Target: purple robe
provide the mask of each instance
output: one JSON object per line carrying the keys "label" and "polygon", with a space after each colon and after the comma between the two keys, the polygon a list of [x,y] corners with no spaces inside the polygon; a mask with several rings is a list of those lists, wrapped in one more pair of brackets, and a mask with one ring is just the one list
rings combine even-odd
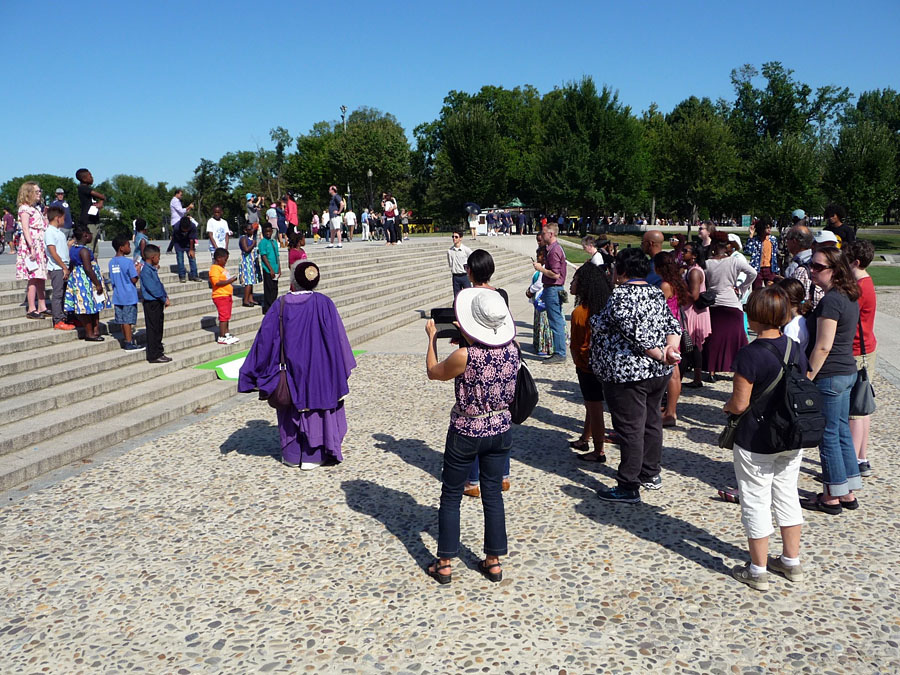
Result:
{"label": "purple robe", "polygon": [[284,301],[283,323],[286,369],[294,407],[277,413],[284,460],[292,463],[309,462],[322,462],[330,458],[342,461],[341,444],[347,429],[345,413],[341,399],[349,392],[348,379],[356,363],[340,316],[333,302],[326,296],[315,292],[283,295],[266,314],[240,372],[238,386],[240,392],[260,391],[271,394],[278,382],[280,353],[279,304]]}

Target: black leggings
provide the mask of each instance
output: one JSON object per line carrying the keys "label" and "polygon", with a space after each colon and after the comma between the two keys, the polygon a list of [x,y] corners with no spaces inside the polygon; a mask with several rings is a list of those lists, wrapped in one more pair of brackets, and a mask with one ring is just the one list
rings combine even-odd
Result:
{"label": "black leggings", "polygon": [[398,241],[398,236],[395,218],[386,218],[384,226],[385,238],[388,243],[394,243]]}

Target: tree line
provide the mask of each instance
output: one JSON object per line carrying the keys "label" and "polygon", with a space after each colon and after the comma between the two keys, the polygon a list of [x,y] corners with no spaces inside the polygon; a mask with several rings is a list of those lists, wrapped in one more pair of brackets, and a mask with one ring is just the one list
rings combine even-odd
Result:
{"label": "tree line", "polygon": [[[812,89],[780,62],[768,62],[758,69],[748,64],[731,72],[732,100],[688,97],[665,114],[654,104],[638,116],[607,86],[598,87],[589,76],[542,94],[530,84],[512,89],[486,85],[476,93],[449,91],[438,118],[414,128],[412,148],[395,116],[365,106],[351,112],[344,121],[322,121],[295,138],[283,126],[270,130],[271,147],[228,152],[216,161],[201,158],[185,190],[185,202],[194,201],[198,218],[206,218],[215,204],[223,205],[228,219],[242,218],[246,193],[260,194],[270,202],[290,191],[297,200],[302,223],[326,206],[328,185],[337,184],[355,210],[380,205],[381,192],[392,191],[402,207],[452,226],[464,219],[463,204],[473,201],[485,206],[504,205],[516,198],[538,211],[590,216],[643,214],[682,219],[717,218],[748,214],[784,217],[797,207],[818,215],[829,201],[844,205],[850,222],[863,225],[889,220],[900,202],[900,94],[888,87],[854,95],[848,88],[830,85]],[[168,213],[168,203],[176,186],[149,183],[139,176],[119,174],[96,186],[116,212],[107,218],[129,231],[132,218],[143,217],[157,234]],[[74,198],[72,179],[43,175],[45,191],[61,186]],[[0,201],[11,204],[24,176],[0,185]]]}

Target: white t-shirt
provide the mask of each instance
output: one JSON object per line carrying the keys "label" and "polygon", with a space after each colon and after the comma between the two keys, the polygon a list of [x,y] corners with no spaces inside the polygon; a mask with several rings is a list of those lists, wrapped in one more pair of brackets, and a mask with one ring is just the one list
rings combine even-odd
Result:
{"label": "white t-shirt", "polygon": [[356,220],[356,214],[352,211],[346,211],[345,214],[345,222],[347,226],[355,226],[357,221]]}
{"label": "white t-shirt", "polygon": [[210,243],[210,251],[213,251],[217,247],[222,248],[226,248],[226,240],[229,233],[228,223],[223,219],[209,218],[206,225],[207,237],[212,233],[213,238],[216,243],[215,247]]}
{"label": "white t-shirt", "polygon": [[783,333],[798,343],[801,349],[805,352],[809,339],[809,335],[806,322],[805,317],[798,315],[791,320],[783,329]]}

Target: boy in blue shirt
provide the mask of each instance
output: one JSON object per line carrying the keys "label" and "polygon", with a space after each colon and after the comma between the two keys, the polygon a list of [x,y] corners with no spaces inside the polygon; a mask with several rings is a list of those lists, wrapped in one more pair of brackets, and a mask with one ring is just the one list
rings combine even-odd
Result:
{"label": "boy in blue shirt", "polygon": [[280,269],[279,248],[277,241],[273,236],[274,229],[268,222],[263,228],[263,238],[258,245],[258,249],[262,270],[264,290],[264,296],[262,308],[263,314],[274,304],[278,296],[278,281]]}
{"label": "boy in blue shirt", "polygon": [[140,279],[147,337],[147,358],[150,363],[167,363],[173,360],[164,354],[162,343],[164,324],[164,308],[170,304],[167,294],[158,274],[160,251],[159,247],[153,244],[146,244],[143,253],[144,263],[140,272]]}
{"label": "boy in blue shirt", "polygon": [[121,326],[124,338],[124,348],[129,351],[139,351],[145,349],[134,341],[133,329],[137,319],[137,309],[138,297],[136,285],[138,278],[138,271],[130,255],[131,251],[130,242],[126,237],[118,236],[113,239],[112,245],[117,255],[109,261],[109,278],[113,291],[112,298],[115,310],[115,322]]}

